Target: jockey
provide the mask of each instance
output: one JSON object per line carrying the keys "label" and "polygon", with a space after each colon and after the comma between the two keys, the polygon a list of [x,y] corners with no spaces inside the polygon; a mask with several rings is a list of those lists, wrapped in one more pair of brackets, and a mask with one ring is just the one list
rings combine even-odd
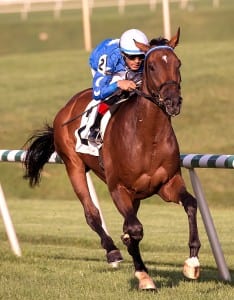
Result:
{"label": "jockey", "polygon": [[[143,69],[143,62],[146,54],[136,47],[134,40],[141,43],[149,44],[148,40],[145,34],[139,30],[135,29],[131,29],[124,32],[119,39],[107,39],[100,43],[92,52],[90,56],[89,61],[93,78],[92,89],[93,87],[93,98],[96,100],[104,100],[110,97],[118,90],[126,91],[130,92],[136,89],[136,83],[134,80],[133,75],[129,76],[133,78],[127,79],[125,75],[129,72],[136,74],[142,73]],[[99,132],[101,119],[110,106],[105,102],[101,102],[98,107],[96,118],[94,123],[90,130],[90,134],[88,138],[89,142],[101,143],[102,141]]]}

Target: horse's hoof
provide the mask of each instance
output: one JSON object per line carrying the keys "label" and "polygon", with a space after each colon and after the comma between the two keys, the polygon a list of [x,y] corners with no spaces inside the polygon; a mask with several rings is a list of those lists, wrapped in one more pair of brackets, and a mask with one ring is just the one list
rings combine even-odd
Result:
{"label": "horse's hoof", "polygon": [[113,268],[117,268],[119,263],[119,262],[123,261],[123,258],[119,250],[117,249],[118,250],[113,250],[108,253],[107,253],[106,257],[107,255],[107,261]]}
{"label": "horse's hoof", "polygon": [[191,257],[193,258],[189,258],[185,261],[183,269],[183,273],[186,278],[195,280],[199,278],[200,274],[200,265],[199,261],[197,257]]}
{"label": "horse's hoof", "polygon": [[119,263],[122,261],[115,261],[117,262],[112,262],[108,264],[114,269],[117,269],[119,267]]}
{"label": "horse's hoof", "polygon": [[135,274],[136,277],[139,281],[139,290],[146,291],[155,291],[157,290],[156,286],[150,276],[144,271],[136,271]]}

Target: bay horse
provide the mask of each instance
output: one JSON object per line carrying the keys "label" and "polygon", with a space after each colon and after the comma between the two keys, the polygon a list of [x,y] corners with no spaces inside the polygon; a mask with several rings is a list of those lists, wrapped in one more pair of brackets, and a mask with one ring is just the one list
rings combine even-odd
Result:
{"label": "bay horse", "polygon": [[[82,204],[87,223],[100,237],[102,247],[105,249],[108,263],[117,262],[123,260],[120,251],[115,245],[112,239],[103,229],[99,211],[93,203],[90,194],[85,173],[91,170],[106,183],[113,201],[124,220],[122,240],[132,258],[135,270],[135,275],[139,282],[139,289],[156,289],[155,283],[149,275],[140,253],[139,244],[143,237],[143,227],[137,216],[141,200],[157,194],[165,201],[181,204],[188,216],[190,257],[184,263],[183,272],[185,276],[191,279],[198,279],[200,272],[198,254],[200,246],[197,224],[197,201],[187,190],[181,174],[179,146],[171,122],[171,117],[179,114],[182,101],[180,85],[181,81],[180,68],[181,62],[173,50],[179,42],[180,30],[169,40],[163,39],[153,39],[148,46],[135,41],[137,47],[145,52],[145,57],[142,86],[129,100],[121,104],[108,123],[100,152],[103,166],[100,165],[100,158],[88,154],[76,153],[75,148],[76,140],[74,133],[80,124],[80,118],[75,117],[83,113],[88,104],[92,99],[92,89],[87,89],[76,94],[70,100],[56,115],[52,127],[48,125],[29,139],[27,153],[25,161],[25,178],[29,179],[30,185],[33,186],[39,183],[43,166],[55,150],[63,161],[74,190]],[[75,120],[63,126],[68,119]]]}

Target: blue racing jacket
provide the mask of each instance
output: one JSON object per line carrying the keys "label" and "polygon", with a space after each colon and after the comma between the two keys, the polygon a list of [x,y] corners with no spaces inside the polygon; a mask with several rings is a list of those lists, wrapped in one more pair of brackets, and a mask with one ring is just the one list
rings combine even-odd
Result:
{"label": "blue racing jacket", "polygon": [[92,82],[93,92],[93,98],[96,100],[103,100],[111,95],[118,89],[117,82],[120,78],[123,79],[125,74],[128,69],[126,65],[120,50],[119,45],[119,39],[106,39],[97,46],[92,52],[89,59],[89,63],[91,68],[94,72],[93,83]]}

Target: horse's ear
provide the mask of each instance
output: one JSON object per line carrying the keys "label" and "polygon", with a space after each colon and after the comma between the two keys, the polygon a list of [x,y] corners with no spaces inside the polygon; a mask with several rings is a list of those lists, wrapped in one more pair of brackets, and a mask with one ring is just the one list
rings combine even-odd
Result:
{"label": "horse's ear", "polygon": [[151,46],[138,42],[134,39],[134,42],[137,47],[138,48],[142,51],[146,53],[149,49],[150,47]]}
{"label": "horse's ear", "polygon": [[169,46],[173,48],[174,48],[178,45],[180,36],[180,26],[177,31],[176,35],[174,35],[168,43]]}

